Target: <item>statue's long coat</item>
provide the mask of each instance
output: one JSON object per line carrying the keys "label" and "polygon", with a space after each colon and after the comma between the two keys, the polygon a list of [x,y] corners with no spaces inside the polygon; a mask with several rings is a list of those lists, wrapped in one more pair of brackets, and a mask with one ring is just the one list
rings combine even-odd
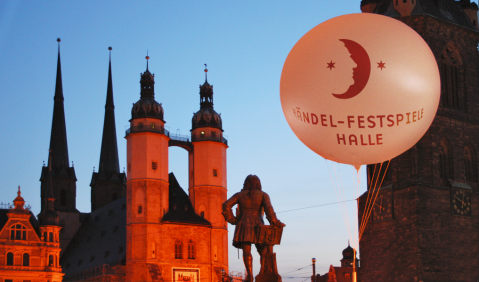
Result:
{"label": "statue's long coat", "polygon": [[[241,248],[241,243],[255,243],[256,234],[255,233],[255,226],[264,225],[262,214],[263,208],[267,218],[272,225],[278,222],[269,198],[268,194],[259,190],[255,190],[251,191],[247,190],[243,190],[235,194],[223,204],[223,213],[227,221],[236,225],[233,240],[233,245],[237,248]],[[239,214],[235,217],[233,214],[232,207],[237,204],[239,205]]]}

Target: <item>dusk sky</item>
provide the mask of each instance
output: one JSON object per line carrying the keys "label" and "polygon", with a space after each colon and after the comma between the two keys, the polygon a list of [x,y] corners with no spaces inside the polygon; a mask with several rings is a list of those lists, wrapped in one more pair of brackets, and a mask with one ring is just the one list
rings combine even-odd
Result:
{"label": "dusk sky", "polygon": [[[132,104],[140,98],[140,73],[145,71],[147,50],[150,57],[149,70],[155,74],[155,98],[164,108],[166,125],[170,132],[185,135],[190,133],[192,116],[199,108],[199,85],[204,83],[204,63],[208,65],[208,82],[214,86],[214,108],[222,116],[224,133],[229,145],[227,152],[228,197],[239,191],[247,174],[256,174],[261,179],[263,190],[269,194],[279,219],[286,224],[281,245],[276,247],[278,270],[284,281],[302,281],[311,274],[311,266],[295,272],[290,271],[310,265],[313,257],[317,258],[317,272],[324,274],[331,264],[337,266],[350,237],[346,226],[356,227],[356,173],[352,166],[327,164],[325,160],[310,150],[298,140],[286,122],[280,104],[279,87],[282,68],[289,51],[304,34],[321,22],[340,15],[360,12],[360,0],[308,1],[141,1],[8,1],[0,1],[0,117],[2,121],[0,175],[1,181],[0,202],[13,202],[19,184],[24,198],[36,215],[40,210],[40,174],[43,161],[47,161],[52,118],[57,58],[57,38],[61,38],[61,56],[65,113],[70,163],[74,163],[77,180],[77,210],[90,213],[90,181],[94,167],[98,168],[106,96],[109,46],[113,48],[111,55],[117,136],[121,171],[126,165],[126,150],[125,129],[129,128]],[[187,191],[187,152],[177,147],[170,148],[170,171],[174,172],[181,186]],[[341,172],[345,200],[354,200],[348,202],[349,222],[347,226],[329,174],[335,179],[335,173]],[[243,262],[235,247],[229,246],[229,270],[244,272]],[[254,253],[254,273],[259,273],[259,256]],[[360,194],[366,190],[363,165],[360,188]],[[234,227],[229,225],[230,243]]]}

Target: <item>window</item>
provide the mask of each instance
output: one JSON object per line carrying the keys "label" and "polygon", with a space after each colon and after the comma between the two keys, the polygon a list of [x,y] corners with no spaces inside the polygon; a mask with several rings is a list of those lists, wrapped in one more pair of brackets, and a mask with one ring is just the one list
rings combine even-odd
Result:
{"label": "window", "polygon": [[48,240],[48,233],[46,232],[43,233],[43,238],[46,243]]}
{"label": "window", "polygon": [[476,160],[474,151],[471,146],[466,146],[464,156],[465,176],[465,180],[471,182],[477,182],[477,171]]}
{"label": "window", "polygon": [[[54,265],[54,260],[53,255],[49,255],[48,258],[48,265],[49,267],[53,267]],[[79,262],[79,266],[81,264],[80,261],[82,261],[81,259]]]}
{"label": "window", "polygon": [[15,240],[26,240],[26,227],[20,224],[15,224],[17,225],[12,225],[11,228],[10,239]]}
{"label": "window", "polygon": [[54,237],[52,232],[49,232],[49,242],[54,242]]}
{"label": "window", "polygon": [[23,256],[23,266],[29,266],[30,262],[29,254],[28,253],[24,253]]}
{"label": "window", "polygon": [[203,130],[200,134],[200,136],[202,139],[203,137],[204,139],[205,133]]}
{"label": "window", "polygon": [[182,242],[180,240],[176,240],[175,245],[175,259],[182,259]]}
{"label": "window", "polygon": [[143,123],[139,123],[138,125],[138,129],[142,129],[143,127]]}
{"label": "window", "polygon": [[155,170],[157,169],[157,162],[156,161],[152,161],[152,169]]}
{"label": "window", "polygon": [[205,212],[203,211],[202,210],[200,214],[202,218],[204,218]]}
{"label": "window", "polygon": [[142,206],[140,206],[142,205],[138,206],[138,214],[142,214]]}
{"label": "window", "polygon": [[154,129],[155,127],[155,123],[152,122],[151,124],[151,128]]}
{"label": "window", "polygon": [[191,239],[188,243],[188,259],[195,259],[195,246],[192,240]]}
{"label": "window", "polygon": [[385,182],[389,182],[392,181],[392,172],[391,174],[392,169],[390,165],[389,166],[389,161],[385,161],[387,162],[369,165],[367,166],[368,186],[370,188],[374,188],[376,185],[376,189],[381,185],[381,181],[383,185]]}
{"label": "window", "polygon": [[450,43],[442,52],[441,60],[439,62],[440,67],[441,85],[441,105],[446,108],[461,109],[459,97],[462,89],[463,84],[462,65],[462,61],[455,47]]}
{"label": "window", "polygon": [[454,174],[454,172],[452,162],[452,156],[450,148],[448,144],[447,140],[443,139],[440,144],[439,153],[439,167],[440,177],[443,179],[452,179]]}
{"label": "window", "polygon": [[213,176],[216,177],[217,177],[217,169],[213,169]]}
{"label": "window", "polygon": [[211,136],[212,138],[216,138],[216,132],[211,132]]}
{"label": "window", "polygon": [[7,254],[7,260],[6,265],[9,266],[13,266],[14,264],[14,257],[13,253],[9,252]]}

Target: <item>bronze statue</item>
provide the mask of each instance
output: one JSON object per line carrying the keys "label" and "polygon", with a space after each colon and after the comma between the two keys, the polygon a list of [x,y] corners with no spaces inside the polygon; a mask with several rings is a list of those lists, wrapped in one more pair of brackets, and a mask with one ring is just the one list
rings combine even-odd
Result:
{"label": "bronze statue", "polygon": [[[271,204],[268,194],[262,191],[260,180],[256,175],[248,175],[245,180],[243,188],[241,191],[235,194],[223,204],[223,214],[226,220],[232,225],[236,225],[233,240],[233,246],[243,250],[243,258],[247,273],[246,281],[253,281],[252,266],[251,244],[255,244],[257,250],[261,257],[261,272],[256,278],[256,280],[272,281],[271,278],[276,281],[281,281],[281,277],[277,273],[275,256],[272,252],[273,245],[280,243],[282,228],[286,225],[278,220]],[[238,203],[239,209],[235,218],[232,211],[232,207]],[[265,226],[263,220],[263,214],[264,212],[271,226]],[[262,275],[264,277],[270,277],[262,280],[257,277]]]}

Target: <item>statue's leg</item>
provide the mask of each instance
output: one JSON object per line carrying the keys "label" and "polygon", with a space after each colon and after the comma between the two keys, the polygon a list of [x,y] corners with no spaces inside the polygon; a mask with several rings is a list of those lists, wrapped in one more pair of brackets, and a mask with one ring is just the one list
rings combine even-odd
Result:
{"label": "statue's leg", "polygon": [[252,260],[251,247],[251,243],[243,243],[242,246],[243,254],[243,258],[245,266],[247,272],[246,281],[253,281],[252,266]]}

